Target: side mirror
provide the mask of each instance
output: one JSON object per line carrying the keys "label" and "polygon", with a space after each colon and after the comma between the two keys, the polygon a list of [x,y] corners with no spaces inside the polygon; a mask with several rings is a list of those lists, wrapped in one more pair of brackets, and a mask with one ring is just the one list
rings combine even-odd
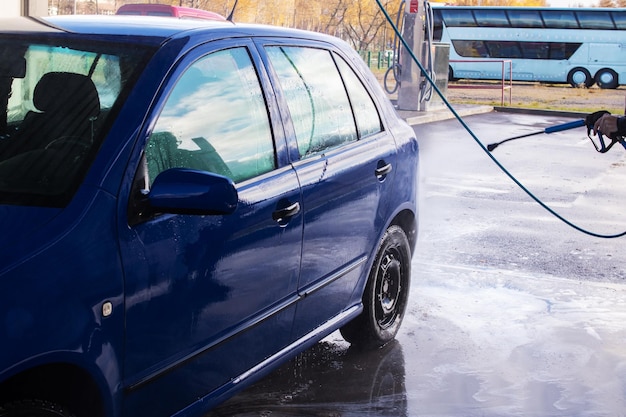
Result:
{"label": "side mirror", "polygon": [[233,213],[237,207],[238,199],[238,193],[232,180],[228,178],[214,173],[183,168],[173,168],[160,173],[155,179],[147,196],[149,205],[154,209],[167,213],[215,215]]}

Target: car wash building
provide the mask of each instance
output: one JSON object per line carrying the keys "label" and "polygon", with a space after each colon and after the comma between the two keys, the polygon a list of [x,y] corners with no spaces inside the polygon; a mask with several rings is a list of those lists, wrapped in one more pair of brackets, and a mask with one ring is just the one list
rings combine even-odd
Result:
{"label": "car wash building", "polygon": [[0,17],[29,16],[27,15],[36,16],[41,16],[48,15],[48,0],[2,0],[0,3]]}

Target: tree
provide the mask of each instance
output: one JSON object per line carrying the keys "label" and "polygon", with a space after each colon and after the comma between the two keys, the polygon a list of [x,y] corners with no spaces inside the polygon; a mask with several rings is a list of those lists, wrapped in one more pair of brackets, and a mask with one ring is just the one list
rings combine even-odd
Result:
{"label": "tree", "polygon": [[455,0],[457,1],[452,0],[452,4],[457,5],[482,6],[547,6],[546,0]]}
{"label": "tree", "polygon": [[349,0],[330,0],[325,2],[322,8],[322,12],[320,13],[319,26],[317,29],[321,32],[339,36],[343,27],[350,3],[353,3]]}
{"label": "tree", "polygon": [[[355,49],[362,50],[369,49],[370,45],[375,44],[382,32],[382,28],[388,24],[377,4],[369,0],[353,0],[348,8],[342,25],[345,31],[345,35]],[[381,3],[386,10],[397,9],[399,1],[385,0]],[[379,44],[385,44],[383,38]]]}

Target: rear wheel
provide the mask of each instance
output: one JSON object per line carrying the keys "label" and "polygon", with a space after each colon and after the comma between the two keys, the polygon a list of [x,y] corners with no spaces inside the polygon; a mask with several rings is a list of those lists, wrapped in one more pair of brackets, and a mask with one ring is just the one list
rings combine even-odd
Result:
{"label": "rear wheel", "polygon": [[64,407],[53,402],[34,399],[28,399],[24,400],[14,401],[0,406],[0,417],[73,417],[72,413]]}
{"label": "rear wheel", "polygon": [[391,226],[386,232],[382,239],[369,275],[363,298],[364,311],[340,330],[343,338],[355,346],[372,347],[381,346],[394,339],[399,329],[406,310],[410,280],[410,268],[411,256],[409,243],[403,230],[397,226]]}
{"label": "rear wheel", "polygon": [[595,76],[595,81],[598,86],[603,89],[614,89],[618,87],[618,74],[610,68],[605,68],[598,71]]}
{"label": "rear wheel", "polygon": [[595,83],[593,78],[587,69],[580,67],[576,67],[569,72],[567,79],[568,83],[572,86],[576,88],[582,87],[586,87],[586,88],[590,87]]}

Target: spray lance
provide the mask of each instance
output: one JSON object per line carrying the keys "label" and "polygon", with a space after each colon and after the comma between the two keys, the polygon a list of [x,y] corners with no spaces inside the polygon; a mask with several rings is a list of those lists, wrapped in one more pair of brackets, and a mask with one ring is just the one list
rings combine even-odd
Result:
{"label": "spray lance", "polygon": [[626,149],[625,137],[617,135],[617,131],[607,135],[611,142],[607,147],[603,134],[598,131],[596,139],[593,138],[594,134],[594,125],[601,117],[611,113],[605,110],[601,110],[590,114],[583,119],[548,127],[540,131],[535,132],[508,138],[498,142],[487,145],[488,151],[492,151],[500,145],[506,142],[523,138],[540,134],[549,134],[585,126],[587,127],[587,135],[597,152],[602,153],[606,153],[612,148],[614,144],[619,143]]}

